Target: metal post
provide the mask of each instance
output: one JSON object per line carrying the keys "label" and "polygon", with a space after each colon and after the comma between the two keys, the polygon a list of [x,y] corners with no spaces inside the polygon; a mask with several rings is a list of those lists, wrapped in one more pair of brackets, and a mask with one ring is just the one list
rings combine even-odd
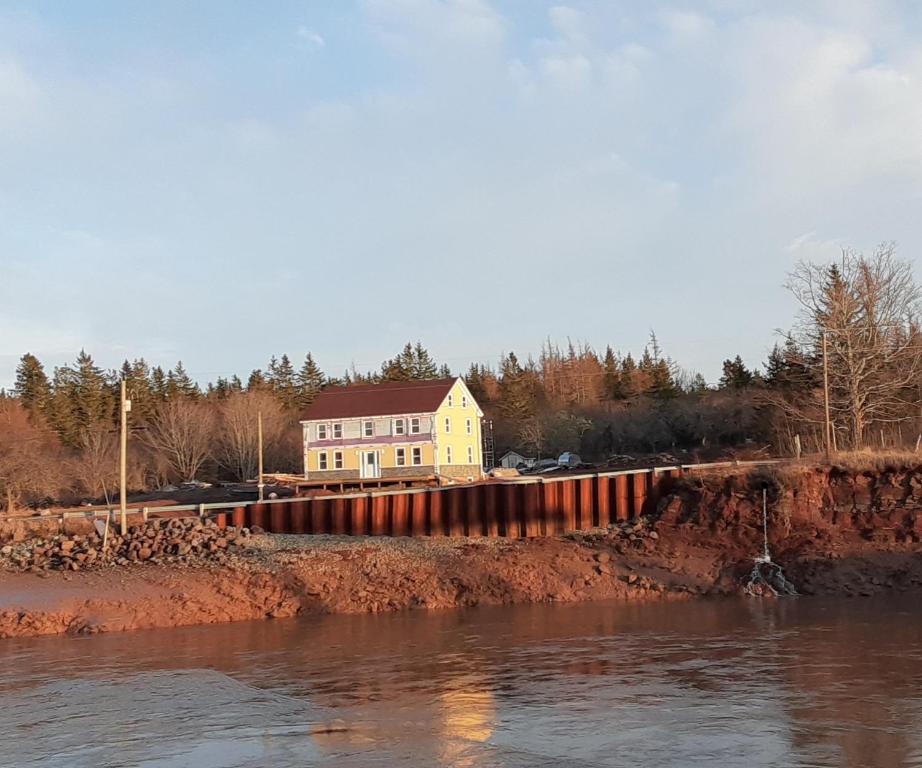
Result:
{"label": "metal post", "polygon": [[264,484],[263,479],[264,470],[263,461],[263,434],[262,417],[261,412],[258,412],[258,471],[258,501],[263,501]]}
{"label": "metal post", "polygon": [[825,425],[825,441],[826,457],[827,461],[831,459],[832,432],[830,414],[828,371],[827,336],[827,331],[824,330],[822,336],[823,371],[824,393]]}
{"label": "metal post", "polygon": [[121,533],[124,537],[127,533],[127,511],[126,480],[127,472],[126,468],[127,460],[127,414],[131,407],[131,401],[126,398],[126,383],[123,378],[120,383],[120,521]]}

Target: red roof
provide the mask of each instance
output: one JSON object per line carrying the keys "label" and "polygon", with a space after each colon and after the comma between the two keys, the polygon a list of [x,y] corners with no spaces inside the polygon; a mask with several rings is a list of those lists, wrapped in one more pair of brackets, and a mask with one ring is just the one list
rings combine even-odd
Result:
{"label": "red roof", "polygon": [[437,410],[457,380],[455,377],[435,380],[391,382],[328,388],[321,391],[303,416],[301,420],[337,419],[370,416],[387,416],[405,414],[431,413]]}

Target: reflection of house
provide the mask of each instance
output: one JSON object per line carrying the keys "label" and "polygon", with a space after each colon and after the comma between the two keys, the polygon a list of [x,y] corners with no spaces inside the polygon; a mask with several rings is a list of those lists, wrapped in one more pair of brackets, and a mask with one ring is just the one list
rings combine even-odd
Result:
{"label": "reflection of house", "polygon": [[436,474],[450,477],[478,479],[482,476],[481,424],[482,413],[463,380],[450,378],[428,381],[409,381],[330,388],[322,390],[302,419],[305,477],[318,480],[404,477]]}
{"label": "reflection of house", "polygon": [[516,468],[520,466],[531,467],[535,464],[536,459],[532,457],[526,457],[514,451],[508,451],[500,460],[500,466],[504,468]]}

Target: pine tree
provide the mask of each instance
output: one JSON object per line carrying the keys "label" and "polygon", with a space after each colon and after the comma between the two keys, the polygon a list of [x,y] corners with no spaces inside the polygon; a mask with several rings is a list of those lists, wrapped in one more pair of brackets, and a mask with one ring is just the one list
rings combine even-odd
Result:
{"label": "pine tree", "polygon": [[53,394],[48,414],[51,425],[58,433],[64,443],[73,447],[80,446],[89,431],[100,428],[113,428],[117,411],[116,376],[106,373],[97,366],[90,355],[82,349],[73,366],[64,366],[55,369],[52,388]]}
{"label": "pine tree", "polygon": [[536,403],[535,393],[526,370],[521,367],[515,354],[511,352],[501,360],[501,376],[499,388],[500,399],[499,404],[500,411],[513,422],[521,425],[529,418],[534,415]]}
{"label": "pine tree", "polygon": [[172,399],[183,398],[196,399],[201,393],[198,386],[186,372],[181,361],[178,361],[174,369],[170,370],[167,374],[166,386],[167,396]]}
{"label": "pine tree", "polygon": [[655,333],[651,331],[649,348],[645,350],[642,364],[648,361],[652,362],[648,369],[650,378],[648,392],[654,397],[661,399],[666,399],[674,397],[679,394],[679,389],[676,384],[673,372],[674,366],[671,361],[663,355]]}
{"label": "pine tree", "polygon": [[733,360],[728,359],[723,362],[722,371],[722,375],[720,381],[720,388],[725,389],[740,390],[750,386],[753,382],[753,373],[747,368],[738,354]]}
{"label": "pine tree", "polygon": [[695,374],[690,387],[689,393],[698,395],[706,393],[709,389],[708,384],[703,376],[700,372]]}
{"label": "pine tree", "polygon": [[40,416],[45,415],[49,407],[51,396],[51,388],[48,378],[40,361],[34,356],[28,353],[23,355],[17,368],[14,392],[23,406],[29,413],[30,417],[33,421]]}
{"label": "pine tree", "polygon": [[411,368],[411,378],[417,380],[429,380],[438,378],[438,368],[436,364],[432,359],[429,352],[422,345],[418,340],[413,350]]}
{"label": "pine tree", "polygon": [[615,400],[623,398],[621,383],[621,373],[616,355],[609,344],[606,349],[602,364],[603,372],[603,387],[605,397]]}
{"label": "pine tree", "polygon": [[273,356],[269,366],[268,377],[268,384],[279,401],[287,410],[296,407],[298,396],[295,371],[287,355],[283,354],[279,361]]}
{"label": "pine tree", "polygon": [[303,408],[311,404],[325,384],[325,376],[310,353],[308,353],[296,379],[299,406]]}
{"label": "pine tree", "polygon": [[395,357],[384,362],[381,368],[381,379],[384,381],[405,381],[411,379],[413,376],[415,365],[415,359],[412,345],[408,342],[400,354]]}
{"label": "pine tree", "polygon": [[450,368],[447,364],[443,363],[439,368],[438,373],[438,378],[454,378],[454,377]]}
{"label": "pine tree", "polygon": [[147,423],[153,415],[157,402],[151,384],[151,372],[146,362],[142,357],[130,363],[127,359],[123,363],[120,373],[126,384],[126,393],[132,404],[131,413],[131,421],[136,424]]}
{"label": "pine tree", "polygon": [[620,390],[622,398],[629,398],[637,396],[643,391],[643,387],[638,385],[638,368],[631,353],[630,352],[621,360]]}
{"label": "pine tree", "polygon": [[161,366],[157,366],[152,369],[150,376],[150,389],[152,396],[156,402],[163,402],[167,397],[167,376]]}
{"label": "pine tree", "polygon": [[475,399],[480,403],[486,402],[486,392],[483,385],[482,372],[482,367],[472,363],[469,368],[468,372],[464,377],[466,385]]}
{"label": "pine tree", "polygon": [[254,369],[249,375],[246,387],[246,391],[254,391],[265,390],[268,386],[265,375],[261,369]]}

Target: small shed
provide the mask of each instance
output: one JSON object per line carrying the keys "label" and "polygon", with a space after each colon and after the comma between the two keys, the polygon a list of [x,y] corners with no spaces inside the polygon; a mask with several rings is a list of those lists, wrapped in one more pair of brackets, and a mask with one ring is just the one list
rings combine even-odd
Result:
{"label": "small shed", "polygon": [[526,457],[515,451],[508,451],[500,459],[499,463],[500,467],[512,469],[522,466],[529,467],[533,466],[535,462],[535,458],[531,457]]}

